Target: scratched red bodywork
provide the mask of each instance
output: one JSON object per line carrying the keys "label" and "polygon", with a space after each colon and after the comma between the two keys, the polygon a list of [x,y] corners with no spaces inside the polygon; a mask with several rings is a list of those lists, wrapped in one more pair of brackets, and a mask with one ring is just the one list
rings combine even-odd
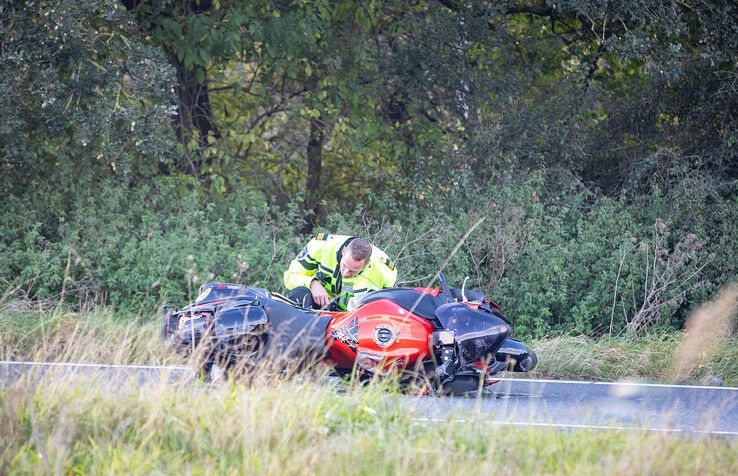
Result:
{"label": "scratched red bodywork", "polygon": [[[352,368],[360,351],[367,353],[388,365],[399,362],[403,367],[408,367],[431,354],[430,339],[434,326],[427,320],[401,307],[389,300],[379,300],[367,304],[342,316],[336,314],[328,329],[329,343],[328,352],[338,368]],[[393,338],[386,346],[380,346],[375,338],[376,329],[384,326],[391,330]],[[344,335],[347,329],[351,328],[353,319],[358,328],[355,340]],[[344,338],[336,338],[337,334]]]}

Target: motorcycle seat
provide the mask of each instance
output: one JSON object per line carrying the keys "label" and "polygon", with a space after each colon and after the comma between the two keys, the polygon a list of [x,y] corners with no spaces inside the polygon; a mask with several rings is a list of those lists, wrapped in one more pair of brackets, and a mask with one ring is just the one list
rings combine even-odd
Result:
{"label": "motorcycle seat", "polygon": [[271,350],[278,353],[298,356],[311,355],[321,355],[325,353],[327,346],[327,327],[331,320],[331,316],[320,316],[317,311],[298,308],[287,303],[276,300],[268,300],[262,304],[269,321],[270,335],[268,344]]}

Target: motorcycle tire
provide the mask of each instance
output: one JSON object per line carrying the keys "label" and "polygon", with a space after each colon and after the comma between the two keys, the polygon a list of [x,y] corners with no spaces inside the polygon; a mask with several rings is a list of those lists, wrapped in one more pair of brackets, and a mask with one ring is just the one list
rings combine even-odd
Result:
{"label": "motorcycle tire", "polygon": [[172,316],[176,312],[176,308],[170,307],[165,307],[161,309],[160,326],[160,339],[163,341],[168,341],[173,334],[179,322],[179,316]]}
{"label": "motorcycle tire", "polygon": [[538,361],[537,356],[534,351],[528,349],[528,357],[516,363],[513,371],[522,372],[528,372],[532,370],[536,367]]}

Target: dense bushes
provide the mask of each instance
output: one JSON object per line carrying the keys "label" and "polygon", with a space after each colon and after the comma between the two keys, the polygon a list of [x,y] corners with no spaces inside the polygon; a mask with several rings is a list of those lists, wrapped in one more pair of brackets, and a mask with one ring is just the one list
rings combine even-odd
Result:
{"label": "dense bushes", "polygon": [[[395,258],[404,284],[425,286],[442,265],[451,282],[480,288],[502,302],[518,333],[541,336],[551,332],[572,332],[593,335],[622,332],[629,324],[636,332],[658,325],[679,327],[692,302],[709,297],[715,287],[736,278],[738,271],[736,236],[730,227],[738,214],[738,202],[714,193],[704,197],[679,186],[667,194],[655,193],[646,201],[614,200],[574,186],[550,195],[551,185],[538,176],[475,193],[456,192],[422,206],[394,204],[380,201],[377,210],[358,210],[352,214],[335,212],[329,219],[328,231],[366,235]],[[242,282],[282,290],[281,274],[306,238],[297,232],[302,222],[298,207],[279,209],[260,193],[244,187],[218,199],[210,198],[185,177],[163,177],[144,185],[132,186],[104,181],[88,187],[88,192],[72,199],[53,234],[43,235],[42,211],[22,207],[23,196],[8,200],[2,210],[2,222],[13,224],[15,232],[4,234],[0,255],[3,286],[16,292],[10,299],[62,300],[79,305],[102,303],[124,306],[186,300],[205,280],[216,279]],[[459,240],[480,218],[485,218],[450,259]],[[632,322],[637,315],[645,319],[638,327]],[[55,202],[65,199],[61,191]]]}
{"label": "dense bushes", "polygon": [[87,301],[120,305],[137,303],[142,300],[150,304],[165,299],[180,301],[192,296],[203,281],[213,278],[247,282],[274,288],[280,280],[272,271],[272,264],[283,265],[299,246],[286,225],[295,223],[289,212],[272,212],[265,198],[251,190],[237,190],[226,199],[213,202],[176,179],[162,178],[149,184],[131,188],[109,183],[96,187],[86,196],[76,198],[71,216],[66,217],[56,238],[39,235],[32,211],[19,209],[3,210],[3,220],[8,216],[16,216],[24,228],[19,229],[16,240],[4,243],[5,248],[1,254],[4,283],[35,299],[60,299],[62,284],[66,278],[66,301],[83,303]]}
{"label": "dense bushes", "polygon": [[675,188],[667,194],[655,193],[640,200],[625,194],[619,199],[608,198],[579,187],[554,187],[539,177],[517,182],[476,194],[461,191],[445,200],[450,205],[441,211],[432,207],[419,208],[395,225],[376,235],[376,240],[387,243],[391,255],[397,256],[402,278],[425,277],[421,284],[441,266],[465,231],[481,217],[486,218],[450,261],[446,270],[450,281],[461,284],[465,276],[471,277],[468,285],[477,286],[501,301],[519,332],[541,336],[551,332],[572,332],[592,335],[617,334],[626,329],[641,332],[656,326],[679,327],[693,302],[709,298],[717,286],[735,279],[738,274],[736,233],[727,228],[738,210],[734,200],[714,196],[699,198],[687,188]]}

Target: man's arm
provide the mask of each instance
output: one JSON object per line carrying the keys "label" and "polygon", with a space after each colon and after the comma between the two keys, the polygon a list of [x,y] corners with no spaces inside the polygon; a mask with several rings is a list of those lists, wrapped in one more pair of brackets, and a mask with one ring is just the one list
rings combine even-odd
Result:
{"label": "man's arm", "polygon": [[284,274],[284,285],[289,290],[302,286],[310,288],[310,284],[315,277],[318,267],[318,262],[309,252],[314,248],[312,239],[302,250],[294,260],[290,264],[287,271]]}

